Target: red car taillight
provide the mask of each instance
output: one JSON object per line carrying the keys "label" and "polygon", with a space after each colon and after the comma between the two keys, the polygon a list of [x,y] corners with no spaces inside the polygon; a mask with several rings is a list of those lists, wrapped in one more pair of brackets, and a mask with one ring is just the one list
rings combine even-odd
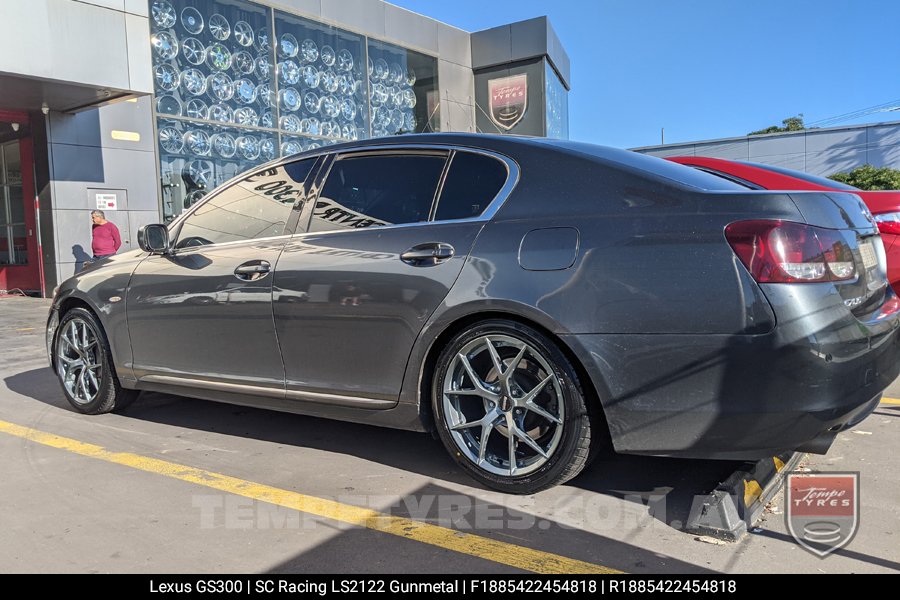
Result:
{"label": "red car taillight", "polygon": [[725,236],[732,248],[756,281],[760,283],[790,283],[843,281],[856,278],[856,267],[851,247],[839,231],[820,228],[794,222],[771,220],[753,220],[733,223],[726,227]]}
{"label": "red car taillight", "polygon": [[881,233],[900,235],[900,212],[891,212],[874,215],[874,218]]}

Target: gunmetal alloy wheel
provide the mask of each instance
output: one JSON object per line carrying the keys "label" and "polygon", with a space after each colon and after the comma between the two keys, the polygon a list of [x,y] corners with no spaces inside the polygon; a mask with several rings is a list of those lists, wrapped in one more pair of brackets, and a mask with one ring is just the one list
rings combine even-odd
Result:
{"label": "gunmetal alloy wheel", "polygon": [[56,353],[57,372],[70,400],[78,405],[87,405],[95,401],[100,391],[104,373],[98,335],[93,326],[83,319],[77,317],[67,321],[58,334]]}
{"label": "gunmetal alloy wheel", "polygon": [[100,323],[94,314],[85,308],[78,307],[69,310],[64,314],[54,335],[53,352],[53,364],[61,385],[70,404],[80,412],[88,414],[99,414],[126,407],[137,397],[139,391],[122,388],[116,376],[108,343]]}
{"label": "gunmetal alloy wheel", "polygon": [[572,478],[586,465],[590,443],[590,422],[575,370],[553,341],[530,327],[510,321],[489,321],[474,326],[458,335],[446,346],[436,366],[433,401],[438,434],[457,463],[485,485],[513,493],[532,493]]}

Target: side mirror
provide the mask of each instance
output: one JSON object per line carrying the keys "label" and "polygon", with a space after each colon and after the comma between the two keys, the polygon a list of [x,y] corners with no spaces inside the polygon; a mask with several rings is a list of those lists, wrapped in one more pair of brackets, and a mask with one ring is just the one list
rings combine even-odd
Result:
{"label": "side mirror", "polygon": [[159,224],[149,224],[141,227],[138,232],[138,244],[143,251],[158,254],[163,254],[169,251],[169,243],[168,230],[166,226]]}

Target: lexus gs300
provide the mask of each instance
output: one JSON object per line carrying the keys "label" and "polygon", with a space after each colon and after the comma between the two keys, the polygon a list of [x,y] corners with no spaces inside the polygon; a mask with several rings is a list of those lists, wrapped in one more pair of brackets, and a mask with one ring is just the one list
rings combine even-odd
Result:
{"label": "lexus gs300", "polygon": [[466,134],[432,134],[355,142],[295,155],[253,169],[213,191],[168,225],[145,225],[139,236],[141,249],[99,261],[63,283],[55,296],[46,330],[50,362],[71,405],[85,414],[119,410],[143,389],[402,429],[434,431],[459,466],[484,485],[512,493],[532,493],[574,478],[604,443],[619,453],[750,460],[792,449],[825,453],[838,432],[866,418],[900,368],[900,303],[885,278],[885,251],[870,213],[854,193],[752,191],[707,173],[636,153],[573,142]]}

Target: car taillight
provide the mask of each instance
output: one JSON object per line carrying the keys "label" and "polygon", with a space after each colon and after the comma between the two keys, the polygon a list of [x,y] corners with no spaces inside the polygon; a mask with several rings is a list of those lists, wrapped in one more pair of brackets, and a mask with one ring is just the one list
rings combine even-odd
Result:
{"label": "car taillight", "polygon": [[892,212],[873,215],[880,232],[895,235],[900,235],[900,212]]}
{"label": "car taillight", "polygon": [[852,249],[840,231],[825,229],[794,222],[771,220],[755,220],[732,223],[725,228],[725,236],[739,258],[758,283],[790,283],[843,281],[853,279],[856,275],[856,266]]}

